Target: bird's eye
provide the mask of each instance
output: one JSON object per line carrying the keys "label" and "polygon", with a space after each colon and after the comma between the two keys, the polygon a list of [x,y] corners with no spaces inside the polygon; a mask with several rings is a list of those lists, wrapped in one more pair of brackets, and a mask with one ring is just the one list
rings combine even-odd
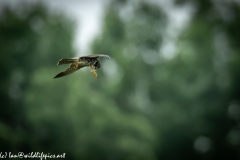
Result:
{"label": "bird's eye", "polygon": [[97,60],[94,64],[94,65],[96,68],[100,68],[101,66],[100,62],[98,61]]}

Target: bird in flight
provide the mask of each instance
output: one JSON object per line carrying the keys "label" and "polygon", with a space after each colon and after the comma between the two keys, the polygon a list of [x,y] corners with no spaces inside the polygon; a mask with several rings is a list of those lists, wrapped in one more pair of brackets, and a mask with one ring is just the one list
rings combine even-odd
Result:
{"label": "bird in flight", "polygon": [[54,77],[55,78],[59,78],[70,74],[80,69],[81,68],[88,66],[90,67],[91,72],[93,72],[94,77],[97,77],[97,74],[96,69],[99,69],[101,66],[100,61],[97,59],[101,57],[106,58],[111,58],[107,55],[101,54],[94,54],[96,55],[91,55],[79,57],[71,58],[64,58],[58,61],[57,65],[68,64],[70,64],[69,69],[68,67],[65,71],[61,72]]}

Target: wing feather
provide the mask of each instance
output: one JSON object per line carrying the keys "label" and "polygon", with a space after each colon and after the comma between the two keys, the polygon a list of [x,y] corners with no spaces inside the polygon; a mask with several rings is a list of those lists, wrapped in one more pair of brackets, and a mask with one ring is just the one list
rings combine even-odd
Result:
{"label": "wing feather", "polygon": [[60,60],[59,61],[57,64],[57,65],[68,64],[73,63],[78,61],[78,58],[64,58]]}
{"label": "wing feather", "polygon": [[69,66],[70,67],[65,70],[66,71],[61,72],[54,77],[54,79],[57,78],[59,78],[70,74],[78,70],[83,67],[85,66],[79,65],[78,64],[78,69],[77,67],[76,69],[74,64],[72,64]]}
{"label": "wing feather", "polygon": [[101,57],[106,58],[111,58],[107,55],[103,54],[94,54],[92,55],[91,55],[79,57],[80,59],[83,58],[103,58]]}

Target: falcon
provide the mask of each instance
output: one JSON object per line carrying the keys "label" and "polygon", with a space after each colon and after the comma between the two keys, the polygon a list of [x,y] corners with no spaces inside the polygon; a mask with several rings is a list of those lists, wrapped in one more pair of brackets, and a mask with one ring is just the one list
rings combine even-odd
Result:
{"label": "falcon", "polygon": [[107,55],[101,54],[94,54],[96,55],[91,55],[78,57],[72,58],[64,58],[58,61],[57,65],[70,64],[69,69],[68,67],[65,71],[61,72],[54,77],[55,78],[59,78],[70,74],[84,67],[90,67],[90,71],[93,72],[94,77],[97,77],[97,74],[96,69],[99,69],[101,66],[101,64],[99,60],[97,59],[102,57],[105,58],[111,58]]}

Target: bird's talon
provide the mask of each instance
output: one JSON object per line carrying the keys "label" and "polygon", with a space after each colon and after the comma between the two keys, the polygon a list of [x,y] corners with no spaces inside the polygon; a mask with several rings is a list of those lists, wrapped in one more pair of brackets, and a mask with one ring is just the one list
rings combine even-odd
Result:
{"label": "bird's talon", "polygon": [[94,77],[97,77],[97,73],[98,72],[94,71],[93,72]]}

